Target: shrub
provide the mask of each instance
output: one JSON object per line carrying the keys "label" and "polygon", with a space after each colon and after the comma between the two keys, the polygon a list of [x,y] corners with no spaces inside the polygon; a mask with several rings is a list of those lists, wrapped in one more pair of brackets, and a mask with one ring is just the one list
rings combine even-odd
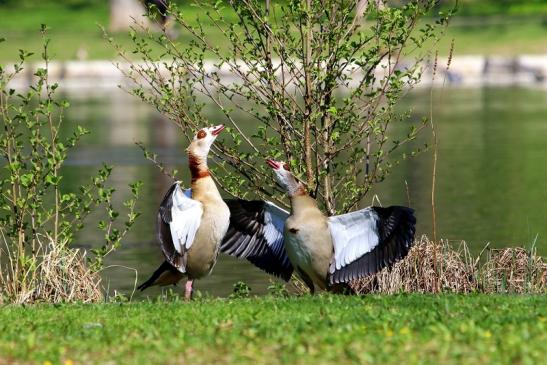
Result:
{"label": "shrub", "polygon": [[[67,101],[57,99],[54,94],[59,86],[48,81],[48,41],[45,37],[47,29],[42,25],[44,44],[42,55],[43,67],[38,69],[34,75],[35,82],[27,90],[19,92],[8,87],[11,79],[22,71],[25,61],[31,54],[20,50],[20,61],[14,65],[12,73],[0,66],[0,118],[2,125],[0,133],[0,156],[3,161],[3,170],[0,174],[0,275],[0,300],[9,302],[26,303],[41,301],[55,302],[66,301],[98,301],[101,297],[99,272],[104,257],[119,247],[120,243],[139,215],[135,209],[141,183],[130,184],[133,197],[124,203],[128,215],[122,226],[119,221],[119,213],[114,206],[112,198],[115,191],[106,184],[113,168],[104,165],[88,184],[80,187],[77,193],[63,190],[61,169],[69,152],[88,131],[78,126],[71,137],[63,139],[60,132],[63,125],[63,111],[69,106]],[[93,210],[104,209],[107,218],[98,224],[105,237],[104,245],[87,253],[71,247],[76,232],[83,227],[85,219]]]}
{"label": "shrub", "polygon": [[230,298],[234,299],[237,298],[248,298],[250,295],[252,290],[251,289],[245,282],[239,281],[233,285],[233,291],[231,295],[230,293]]}
{"label": "shrub", "polygon": [[[424,62],[431,54],[430,50],[447,25],[450,14],[440,14],[436,19],[424,18],[434,7],[436,1],[410,1],[400,7],[376,7],[377,2],[348,0],[295,0],[284,2],[240,0],[223,2],[195,2],[202,15],[201,19],[188,19],[183,10],[172,4],[169,11],[187,43],[171,40],[166,33],[155,33],[138,23],[131,35],[135,46],[130,51],[114,44],[125,63],[118,66],[136,86],[130,92],[152,105],[178,125],[189,141],[197,128],[210,123],[211,110],[221,114],[231,134],[229,143],[215,143],[212,152],[221,159],[215,169],[219,185],[231,195],[245,197],[250,192],[263,198],[273,198],[282,204],[288,205],[281,188],[272,185],[271,173],[264,164],[264,158],[284,159],[329,214],[349,211],[358,205],[374,184],[384,180],[397,164],[423,150],[423,146],[410,144],[427,124],[409,119],[407,112],[397,112],[394,107],[402,96],[419,82]],[[391,126],[401,123],[406,133],[398,135]],[[214,39],[207,31],[216,27]],[[400,147],[407,144],[413,147],[404,151]],[[249,121],[244,127],[243,117]]]}

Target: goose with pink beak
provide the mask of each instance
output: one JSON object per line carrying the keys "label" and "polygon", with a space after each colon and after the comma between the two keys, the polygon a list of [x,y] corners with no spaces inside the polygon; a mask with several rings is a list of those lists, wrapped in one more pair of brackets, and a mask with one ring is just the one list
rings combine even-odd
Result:
{"label": "goose with pink beak", "polygon": [[[207,165],[207,157],[212,144],[224,127],[224,125],[199,130],[187,149],[192,188],[183,191],[178,182],[174,183],[166,193],[160,205],[157,217],[157,237],[165,260],[149,279],[138,287],[141,291],[153,285],[175,285],[184,278],[188,279],[185,288],[185,298],[190,300],[193,289],[193,281],[208,275],[215,265],[220,250],[235,256],[245,258],[267,272],[287,280],[291,277],[293,270],[284,249],[282,231],[286,212],[269,202],[233,199],[223,200],[212,178]],[[255,220],[260,219],[260,225],[267,230],[256,231]]]}
{"label": "goose with pink beak", "polygon": [[190,299],[193,287],[193,280],[201,278],[210,274],[217,260],[221,241],[227,232],[230,221],[230,210],[222,198],[210,174],[207,163],[207,157],[213,142],[224,128],[223,124],[218,126],[200,129],[187,149],[188,155],[189,167],[191,174],[191,188],[183,192],[178,182],[174,183],[166,193],[160,205],[157,217],[157,238],[165,258],[165,260],[146,282],[139,286],[140,291],[154,285],[164,286],[177,283],[186,276],[188,280],[185,289],[185,298]]}
{"label": "goose with pink beak", "polygon": [[267,159],[267,163],[273,170],[278,183],[288,194],[291,204],[290,213],[270,202],[234,200],[228,203],[232,212],[230,228],[221,245],[221,250],[237,257],[246,258],[263,270],[288,280],[293,271],[305,282],[312,294],[316,285],[323,290],[341,291],[350,281],[371,275],[407,256],[414,240],[416,219],[411,208],[399,206],[381,207],[370,207],[342,215],[328,217],[320,210],[316,201],[308,194],[304,185],[292,174],[288,165],[282,161]]}

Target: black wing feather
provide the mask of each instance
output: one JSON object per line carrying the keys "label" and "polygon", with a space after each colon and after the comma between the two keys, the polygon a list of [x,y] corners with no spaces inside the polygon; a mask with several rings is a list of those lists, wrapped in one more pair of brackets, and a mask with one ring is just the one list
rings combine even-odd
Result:
{"label": "black wing feather", "polygon": [[265,219],[266,202],[258,200],[249,201],[238,199],[225,200],[230,210],[230,225],[220,247],[221,252],[240,258],[244,258],[248,260],[256,266],[268,273],[288,281],[292,274],[293,270],[284,248],[285,247],[277,248],[268,243],[265,233],[266,224]]}
{"label": "black wing feather", "polygon": [[399,206],[392,206],[387,208],[377,207],[373,207],[374,212],[378,215],[377,226],[377,230],[379,237],[379,244],[371,251],[345,266],[335,271],[331,274],[329,279],[331,284],[345,282],[377,273],[384,268],[392,265],[407,255],[414,241],[416,219],[411,208]]}

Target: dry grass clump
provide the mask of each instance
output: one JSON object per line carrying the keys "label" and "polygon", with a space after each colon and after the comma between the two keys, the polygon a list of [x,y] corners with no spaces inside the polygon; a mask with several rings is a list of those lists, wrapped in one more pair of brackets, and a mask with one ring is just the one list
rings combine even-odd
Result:
{"label": "dry grass clump", "polygon": [[547,286],[547,263],[543,262],[542,256],[537,256],[534,249],[530,251],[518,247],[516,248],[495,249],[489,250],[489,256],[482,268],[481,274],[482,284],[482,289],[486,292],[530,293],[545,293]]}
{"label": "dry grass clump", "polygon": [[66,302],[97,302],[103,299],[100,285],[101,281],[100,275],[87,267],[85,255],[78,249],[67,248],[64,244],[56,244],[48,239],[46,244],[40,244],[34,254],[21,259],[20,255],[16,261],[13,254],[4,255],[0,254],[1,263],[0,278],[0,303],[6,302],[22,304],[41,302],[55,303]]}
{"label": "dry grass clump", "polygon": [[535,250],[528,251],[522,248],[512,248],[500,250],[486,250],[488,254],[485,261],[481,263],[481,257],[484,251],[477,256],[472,256],[465,241],[455,246],[444,240],[436,243],[423,236],[414,246],[405,259],[397,263],[392,267],[369,277],[355,281],[351,285],[357,294],[376,293],[390,294],[403,292],[410,293],[438,293],[442,292],[461,293],[481,292],[486,293],[547,293],[547,266],[541,257],[536,255]]}

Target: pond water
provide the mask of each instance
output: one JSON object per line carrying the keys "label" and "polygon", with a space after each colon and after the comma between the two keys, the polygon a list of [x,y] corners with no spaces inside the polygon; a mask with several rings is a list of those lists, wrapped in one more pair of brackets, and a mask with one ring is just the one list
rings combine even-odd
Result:
{"label": "pond water", "polygon": [[[434,91],[433,107],[439,142],[436,195],[438,236],[454,241],[465,240],[476,253],[488,242],[494,247],[517,245],[530,247],[534,241],[540,254],[547,255],[547,92],[540,90],[513,88],[446,89]],[[186,172],[185,146],[175,127],[152,108],[121,92],[114,91],[100,95],[66,95],[71,103],[66,120],[83,126],[93,131],[71,155],[64,172],[66,188],[74,188],[87,180],[103,161],[115,167],[112,178],[113,185],[122,193],[129,182],[141,179],[144,183],[139,209],[143,214],[121,249],[109,257],[103,276],[110,291],[117,290],[129,295],[133,291],[136,269],[139,283],[146,279],[163,259],[155,240],[155,216],[159,202],[171,181],[160,173],[156,167],[146,161],[134,141],[142,141],[167,164]],[[418,234],[431,234],[431,186],[432,154],[428,151],[400,166],[366,198],[370,204],[375,193],[383,205],[408,204],[409,198],[418,218]],[[209,295],[222,296],[230,293],[235,282],[242,280],[249,284],[255,293],[263,293],[273,279],[245,261],[222,255],[212,275],[197,282],[196,288]],[[416,91],[406,97],[404,107],[413,108],[413,119],[429,115],[430,91]],[[101,234],[92,227],[87,227],[78,238],[78,246],[89,247],[101,243]],[[161,289],[153,288],[135,297],[156,296]],[[422,136],[424,142],[431,137],[427,134]]]}

